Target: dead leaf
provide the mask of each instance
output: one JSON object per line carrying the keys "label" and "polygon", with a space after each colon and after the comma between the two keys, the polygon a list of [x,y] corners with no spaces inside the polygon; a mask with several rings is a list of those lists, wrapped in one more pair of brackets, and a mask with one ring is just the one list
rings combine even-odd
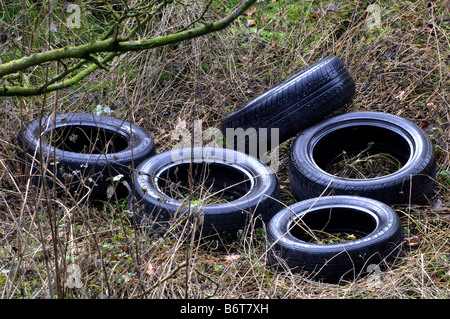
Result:
{"label": "dead leaf", "polygon": [[256,20],[247,20],[246,26],[249,27],[253,27],[257,25],[257,24]]}
{"label": "dead leaf", "polygon": [[252,16],[256,11],[256,7],[253,8],[253,9],[245,13],[247,16]]}
{"label": "dead leaf", "polygon": [[186,127],[186,122],[185,118],[183,121],[180,117],[177,117],[177,120],[175,122],[175,129],[185,129]]}
{"label": "dead leaf", "polygon": [[429,126],[430,124],[431,123],[427,120],[423,119],[421,121],[421,128],[423,129]]}
{"label": "dead leaf", "polygon": [[312,14],[312,18],[315,19],[316,19],[320,18],[321,14],[321,12],[319,8],[318,10],[317,10]]}
{"label": "dead leaf", "polygon": [[145,272],[147,275],[151,277],[155,272],[155,268],[151,262],[150,260],[147,265],[147,268]]}
{"label": "dead leaf", "polygon": [[433,102],[429,102],[428,104],[427,102],[427,106],[430,108],[437,109],[438,108],[436,104]]}
{"label": "dead leaf", "polygon": [[227,261],[236,261],[240,259],[240,255],[238,254],[231,254],[227,255],[223,258]]}
{"label": "dead leaf", "polygon": [[403,100],[405,95],[406,91],[400,91],[399,94],[394,97],[395,99],[399,100]]}
{"label": "dead leaf", "polygon": [[412,247],[419,246],[422,238],[422,235],[420,234],[418,235],[414,235],[410,237],[405,238],[405,242],[407,246]]}
{"label": "dead leaf", "polygon": [[239,56],[238,59],[243,63],[247,63],[251,61],[252,60],[248,57],[246,56]]}

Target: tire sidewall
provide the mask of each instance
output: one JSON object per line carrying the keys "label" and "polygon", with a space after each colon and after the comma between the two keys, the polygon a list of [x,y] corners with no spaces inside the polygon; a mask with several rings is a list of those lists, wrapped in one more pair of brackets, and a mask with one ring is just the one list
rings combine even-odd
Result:
{"label": "tire sidewall", "polygon": [[[24,149],[25,162],[27,166],[34,162],[30,172],[33,183],[38,184],[41,179],[40,166],[32,159],[36,157],[37,161],[41,161],[41,155],[48,170],[55,173],[55,177],[61,181],[56,183],[48,174],[46,179],[48,188],[54,188],[58,191],[64,191],[67,187],[77,194],[79,190],[84,194],[88,186],[91,198],[104,198],[108,195],[107,188],[112,185],[114,176],[124,176],[119,180],[130,182],[131,175],[130,171],[139,165],[143,160],[156,154],[155,145],[150,133],[127,121],[103,115],[99,116],[86,113],[61,113],[54,116],[43,117],[41,120],[37,119],[30,122],[18,137],[19,143]],[[66,126],[78,126],[96,129],[100,128],[123,137],[128,143],[126,148],[118,152],[102,154],[89,154],[67,151],[54,147],[45,140],[45,136],[53,130]],[[66,186],[60,188],[60,183]]]}
{"label": "tire sidewall", "polygon": [[[396,213],[387,205],[378,201],[372,199],[354,196],[327,196],[319,199],[315,198],[299,202],[289,207],[282,210],[273,217],[268,225],[270,241],[281,247],[286,251],[300,251],[304,254],[315,255],[318,259],[331,258],[344,251],[350,255],[360,255],[361,251],[374,251],[369,247],[375,247],[375,251],[379,249],[379,244],[391,238],[396,237],[401,233],[400,220]],[[370,234],[360,239],[341,244],[319,244],[306,242],[294,237],[290,232],[292,221],[300,219],[311,210],[326,209],[333,207],[339,208],[343,206],[364,212],[371,215],[376,221],[376,227]]]}
{"label": "tire sidewall", "polygon": [[[381,266],[397,258],[400,253],[403,239],[403,233],[400,220],[396,213],[387,205],[372,199],[354,196],[332,196],[328,197],[315,198],[299,202],[282,210],[273,217],[267,227],[268,258],[271,265],[280,269],[284,268],[283,264],[296,271],[308,271],[314,279],[319,279],[329,282],[337,282],[344,278],[355,278],[362,274],[371,264]],[[305,242],[293,236],[290,232],[289,227],[293,220],[297,220],[309,212],[312,206],[314,209],[337,207],[341,205],[367,213],[376,218],[376,227],[371,233],[361,239],[339,244],[321,244]],[[285,261],[280,263],[280,258]]]}
{"label": "tire sidewall", "polygon": [[[324,189],[328,187],[335,190],[337,195],[359,195],[363,196],[366,189],[373,191],[381,191],[389,185],[396,185],[399,189],[409,186],[410,177],[422,174],[424,169],[424,163],[434,162],[434,150],[429,140],[419,127],[410,121],[391,114],[376,112],[353,112],[327,119],[301,133],[294,142],[291,148],[289,160],[289,174],[292,180],[295,180],[295,175],[299,173],[307,177],[314,177],[314,182],[321,185]],[[411,151],[408,161],[398,170],[386,176],[364,179],[356,179],[344,178],[330,174],[319,167],[312,156],[312,151],[319,140],[334,130],[359,125],[365,125],[378,126],[396,133],[403,137],[410,147]],[[299,193],[298,199],[303,199]]]}
{"label": "tire sidewall", "polygon": [[[242,107],[227,115],[221,124],[221,130],[227,137],[230,149],[242,143],[248,148],[261,139],[265,141],[272,149],[298,133],[307,127],[321,120],[326,116],[350,101],[355,92],[355,84],[344,64],[337,56],[328,56],[293,75],[252,100]],[[239,129],[246,130],[238,134],[236,142],[228,136],[228,129]],[[261,129],[267,129],[267,131],[257,132]],[[272,132],[272,128],[278,130]]]}
{"label": "tire sidewall", "polygon": [[[154,153],[154,143],[150,134],[137,126],[126,121],[102,115],[98,116],[85,113],[65,113],[58,114],[54,117],[43,117],[39,126],[39,120],[32,121],[25,129],[24,134],[25,146],[32,155],[36,152],[40,153],[44,156],[55,157],[71,162],[90,163],[95,163],[95,165],[104,165],[115,162],[119,163],[134,158],[136,162],[140,162],[141,158]],[[49,144],[43,139],[39,142],[39,136],[44,136],[52,130],[66,126],[77,126],[77,125],[95,128],[101,128],[105,130],[119,135],[130,141],[128,147],[121,151],[116,153],[100,154],[78,153],[62,150],[54,147]]]}
{"label": "tire sidewall", "polygon": [[309,66],[297,73],[284,80],[272,88],[261,94],[249,102],[241,108],[236,110],[228,115],[224,121],[222,125],[222,129],[225,133],[226,128],[229,127],[228,123],[229,119],[239,116],[243,116],[249,109],[267,99],[271,96],[285,89],[290,86],[295,85],[295,83],[300,82],[306,77],[320,68],[327,64],[332,64],[334,69],[341,68],[343,67],[343,63],[338,57],[334,56],[329,56]]}
{"label": "tire sidewall", "polygon": [[[203,147],[194,147],[192,155],[193,163],[217,163],[223,165],[229,165],[252,179],[252,187],[244,196],[228,203],[213,204],[199,207],[199,211],[204,217],[204,225],[214,224],[217,229],[222,226],[242,224],[248,220],[248,213],[261,208],[262,219],[266,222],[278,211],[279,193],[279,186],[277,177],[271,169],[256,159],[241,153],[225,148]],[[191,148],[184,148],[161,153],[141,163],[134,174],[135,184],[134,190],[137,201],[145,205],[147,214],[151,214],[155,209],[160,210],[158,218],[168,221],[178,212],[187,213],[186,202],[179,201],[163,193],[158,187],[158,173],[165,170],[171,166],[191,162]],[[267,201],[271,202],[269,211],[265,210]],[[137,220],[141,220],[144,216],[140,213]]]}

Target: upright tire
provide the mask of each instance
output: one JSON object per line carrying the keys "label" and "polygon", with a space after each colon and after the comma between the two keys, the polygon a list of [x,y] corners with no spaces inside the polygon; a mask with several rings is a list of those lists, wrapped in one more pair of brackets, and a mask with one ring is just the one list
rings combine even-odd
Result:
{"label": "upright tire", "polygon": [[[61,192],[67,190],[74,194],[78,193],[82,194],[90,190],[91,198],[106,198],[108,186],[112,185],[114,177],[120,178],[122,174],[124,180],[128,180],[130,176],[130,169],[138,166],[143,160],[156,154],[154,142],[150,134],[137,126],[126,121],[107,116],[100,116],[84,113],[65,113],[31,121],[18,136],[19,144],[23,150],[24,164],[31,174],[34,183],[39,183],[43,174],[45,173],[47,185]],[[43,166],[39,164],[43,159]],[[40,170],[44,167],[45,171]]]}
{"label": "upright tire", "polygon": [[[271,89],[252,100],[244,106],[225,117],[221,125],[221,130],[226,137],[227,147],[241,151],[256,157],[267,150],[272,149],[288,139],[296,135],[302,130],[315,123],[350,101],[355,92],[355,85],[353,80],[342,61],[337,56],[330,56],[308,67],[285,80]],[[267,146],[258,150],[258,146],[265,145]]]}
{"label": "upright tire", "polygon": [[[232,238],[236,238],[238,231],[244,229],[249,223],[254,222],[257,227],[263,222],[267,223],[270,219],[279,209],[280,196],[278,179],[271,169],[256,159],[241,153],[225,148],[195,147],[191,153],[191,148],[184,148],[161,153],[143,162],[134,173],[134,187],[130,199],[136,198],[136,205],[130,203],[130,207],[135,207],[136,223],[143,225],[152,225],[154,229],[171,228],[179,222],[185,226],[185,219],[189,214],[189,207],[191,208],[192,216],[200,216],[198,236],[205,238],[219,238],[223,236]],[[193,196],[189,197],[191,186]]]}
{"label": "upright tire", "polygon": [[[436,158],[433,146],[429,139],[419,127],[410,121],[394,115],[378,112],[352,112],[327,119],[305,130],[299,135],[291,146],[289,162],[289,179],[293,195],[298,200],[321,196],[323,192],[338,195],[357,195],[376,199],[388,204],[394,204],[425,203],[433,194],[434,182],[436,174]],[[380,163],[385,159],[391,161],[396,164],[395,168],[385,173],[381,171],[371,177],[357,176],[348,177],[336,175],[330,171],[330,167],[345,158],[354,158],[356,163],[361,160],[357,157],[365,153],[373,159],[375,164]],[[373,169],[378,169],[377,165],[373,165]],[[366,173],[377,173],[372,170]]]}
{"label": "upright tire", "polygon": [[[281,270],[289,270],[295,272],[305,272],[307,278],[330,283],[337,283],[342,280],[354,280],[376,269],[381,270],[390,265],[400,255],[403,238],[402,226],[399,217],[389,206],[376,200],[354,196],[326,196],[319,198],[314,198],[299,202],[282,210],[273,217],[267,227],[267,240],[269,265]],[[341,236],[344,241],[339,243],[324,243],[312,238],[322,238],[336,240],[334,236]]]}

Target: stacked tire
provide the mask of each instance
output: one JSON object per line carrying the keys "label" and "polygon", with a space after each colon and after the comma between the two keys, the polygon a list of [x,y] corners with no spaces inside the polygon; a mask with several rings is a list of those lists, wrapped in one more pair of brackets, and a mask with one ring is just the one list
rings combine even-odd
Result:
{"label": "stacked tire", "polygon": [[273,148],[279,145],[272,145],[274,131],[278,136],[277,140],[281,144],[304,129],[321,120],[350,101],[355,92],[355,84],[343,62],[337,56],[330,56],[300,71],[249,102],[241,108],[225,117],[221,124],[221,129],[224,135],[227,136],[227,130],[239,129],[232,139],[227,137],[227,147],[239,150],[257,157],[265,151],[257,150],[252,154],[252,145],[267,145]]}
{"label": "stacked tire", "polygon": [[[398,215],[387,205],[400,204],[424,204],[432,196],[436,171],[436,159],[431,142],[418,126],[403,118],[380,112],[354,112],[323,119],[350,101],[355,91],[353,80],[340,59],[336,57],[327,57],[293,76],[226,117],[222,124],[222,131],[232,128],[242,127],[241,134],[226,140],[234,147],[249,153],[252,145],[268,145],[272,141],[271,128],[279,129],[279,143],[297,135],[291,147],[289,159],[289,179],[293,195],[299,202],[278,212],[267,225],[267,244],[269,264],[279,269],[306,273],[312,279],[338,283],[341,279],[354,279],[390,264],[400,254],[403,237],[401,225]],[[382,154],[398,164],[395,170],[374,176],[348,177],[336,175],[330,168],[344,155],[348,157],[357,155],[370,148],[370,155]],[[311,240],[317,233],[354,232],[362,235],[360,239],[337,244],[324,244]],[[260,128],[268,128],[263,136],[259,136]],[[253,154],[259,156],[263,153],[259,150]],[[257,129],[250,131],[251,126]]]}
{"label": "stacked tire", "polygon": [[[425,204],[432,194],[434,186],[434,178],[436,174],[436,160],[433,146],[429,139],[419,127],[410,121],[391,114],[376,112],[352,112],[325,120],[320,123],[305,130],[298,136],[291,147],[289,161],[289,177],[294,197],[299,200],[315,197],[328,192],[337,195],[356,195],[376,199],[387,204]],[[386,173],[378,172],[377,176],[371,178],[359,177],[349,178],[334,175],[327,170],[333,162],[345,153],[347,157],[355,156],[363,150],[369,148],[372,155],[381,154],[388,159],[397,161],[395,169]]]}
{"label": "stacked tire", "polygon": [[[227,148],[215,147],[183,148],[156,154],[155,144],[150,134],[131,123],[110,117],[76,113],[67,113],[32,121],[21,132],[18,139],[24,166],[35,184],[43,184],[60,192],[87,194],[92,197],[111,197],[110,191],[118,177],[125,182],[137,225],[151,226],[154,231],[181,229],[187,225],[196,225],[197,237],[211,239],[236,238],[239,231],[248,225],[259,227],[267,225],[267,251],[269,264],[278,269],[305,273],[312,279],[330,282],[356,278],[392,263],[401,252],[403,237],[400,219],[389,205],[398,204],[425,203],[433,195],[436,159],[431,142],[418,126],[405,119],[381,112],[354,112],[325,118],[352,100],[356,85],[339,57],[332,56],[319,61],[282,82],[229,115],[222,122],[221,129],[227,138]],[[372,155],[381,154],[398,164],[395,170],[379,176],[348,177],[336,175],[330,168],[342,158],[362,154],[364,150]],[[288,173],[292,192],[298,203],[281,209],[280,186],[275,172],[259,159],[268,144],[272,148],[296,136],[290,150]],[[323,244],[319,239],[318,233],[351,233],[354,239],[341,243]],[[192,189],[208,195],[192,198]],[[227,134],[230,129],[234,135],[230,139]]]}
{"label": "stacked tire", "polygon": [[[433,147],[428,138],[417,125],[411,122],[393,115],[376,112],[354,112],[327,119],[303,131],[294,141],[290,151],[289,164],[289,179],[293,195],[299,202],[279,212],[269,223],[267,229],[269,261],[276,268],[287,267],[292,270],[307,273],[310,278],[334,283],[346,279],[354,279],[375,271],[385,269],[399,256],[403,239],[402,227],[396,212],[387,205],[400,204],[423,204],[432,196],[436,171],[436,160]],[[368,178],[350,178],[333,175],[327,169],[333,161],[343,155],[360,154],[369,144],[372,152],[384,154],[396,159],[400,165],[398,169],[385,175]],[[342,243],[324,244],[309,241],[315,232],[360,234],[362,238]],[[295,221],[301,221],[302,227]]]}

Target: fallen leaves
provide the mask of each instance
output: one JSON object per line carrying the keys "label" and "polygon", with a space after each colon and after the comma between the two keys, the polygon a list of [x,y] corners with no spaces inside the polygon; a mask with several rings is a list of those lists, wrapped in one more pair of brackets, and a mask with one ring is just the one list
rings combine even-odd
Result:
{"label": "fallen leaves", "polygon": [[230,262],[239,260],[241,258],[239,254],[229,254],[224,256],[225,261],[226,261]]}
{"label": "fallen leaves", "polygon": [[[246,27],[253,27],[257,25],[257,24],[256,20],[252,19],[248,19],[246,25]],[[246,12],[245,14],[250,17],[254,15],[256,11],[256,7],[254,7],[254,8]]]}
{"label": "fallen leaves", "polygon": [[408,237],[405,238],[405,242],[408,247],[414,247],[419,246],[422,240],[422,236],[420,233],[419,235],[415,235]]}
{"label": "fallen leaves", "polygon": [[255,7],[244,14],[248,15],[246,16],[250,16],[254,15],[255,11],[256,13],[256,7]]}
{"label": "fallen leaves", "polygon": [[403,91],[403,90],[399,92],[394,98],[401,101],[404,99],[406,92],[407,91]]}
{"label": "fallen leaves", "polygon": [[253,27],[257,25],[257,24],[256,20],[250,19],[248,21],[247,19],[246,27]]}
{"label": "fallen leaves", "polygon": [[149,262],[148,260],[146,271],[145,269],[145,273],[150,277],[153,276],[155,272],[155,268],[150,260]]}
{"label": "fallen leaves", "polygon": [[179,117],[178,116],[174,124],[174,128],[177,129],[185,129],[187,125],[185,119],[182,119]]}

